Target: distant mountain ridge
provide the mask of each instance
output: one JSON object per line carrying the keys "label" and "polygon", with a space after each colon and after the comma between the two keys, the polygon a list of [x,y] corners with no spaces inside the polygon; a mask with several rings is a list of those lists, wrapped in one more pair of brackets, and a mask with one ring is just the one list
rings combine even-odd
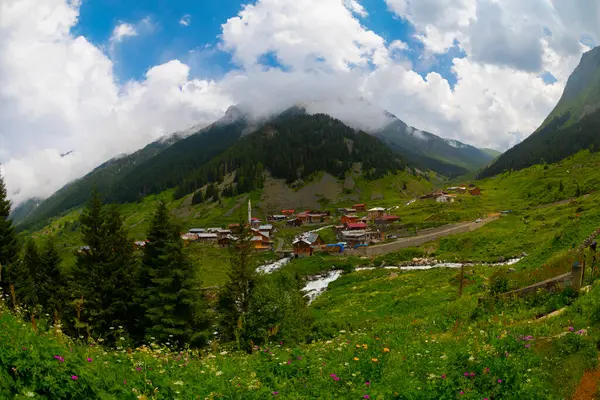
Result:
{"label": "distant mountain ridge", "polygon": [[596,152],[600,147],[600,98],[600,46],[582,55],[579,64],[569,78],[563,93],[557,105],[536,131],[523,141],[500,156],[480,174],[481,178],[491,176],[511,170],[519,170],[540,163],[553,163],[561,160],[584,149],[590,149]]}

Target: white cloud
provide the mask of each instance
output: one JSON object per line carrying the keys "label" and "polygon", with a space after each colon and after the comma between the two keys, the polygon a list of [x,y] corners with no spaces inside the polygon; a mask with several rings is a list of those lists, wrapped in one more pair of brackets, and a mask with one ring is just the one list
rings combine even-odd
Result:
{"label": "white cloud", "polygon": [[[357,0],[258,0],[222,24],[221,49],[231,52],[239,68],[217,81],[191,78],[189,66],[175,59],[149,69],[144,78],[119,85],[113,71],[113,59],[83,37],[72,36],[71,29],[77,23],[78,5],[67,0],[45,0],[42,7],[37,0],[2,0],[0,7],[0,157],[12,197],[17,202],[35,195],[45,196],[109,158],[136,149],[166,133],[214,121],[232,103],[242,103],[256,116],[275,112],[297,103],[305,104],[310,112],[326,112],[362,129],[375,129],[388,121],[376,107],[390,111],[418,130],[411,132],[417,135],[423,130],[470,144],[505,149],[536,129],[560,97],[568,77],[585,48],[578,43],[582,34],[599,43],[598,5],[591,0],[573,0],[571,8],[544,0],[386,0],[390,9],[416,26],[416,38],[424,43],[423,59],[432,58],[457,44],[467,55],[451,62],[458,82],[453,86],[436,72],[423,77],[413,70],[406,56],[414,53],[401,41],[388,42],[379,34],[365,27],[359,20],[368,13]],[[124,23],[115,28],[113,42],[152,30],[153,24],[148,18],[133,24]],[[538,75],[543,71],[551,72],[559,81],[547,86]],[[266,53],[284,68],[266,65]],[[73,149],[74,153],[60,158],[60,154]]]}
{"label": "white cloud", "polygon": [[113,42],[121,42],[124,38],[129,37],[133,37],[138,35],[136,28],[132,24],[126,23],[121,23],[115,27],[111,36],[110,41]]}
{"label": "white cloud", "polygon": [[[135,150],[164,134],[186,128],[196,123],[208,123],[219,117],[231,103],[231,99],[219,90],[215,82],[189,78],[189,67],[176,60],[151,68],[143,80],[130,82],[122,87],[118,86],[113,73],[111,60],[97,47],[88,42],[84,37],[73,37],[69,30],[77,22],[78,8],[62,0],[47,0],[42,8],[36,0],[9,0],[0,3],[0,146],[7,150],[2,152],[7,185],[14,201],[18,202],[35,195],[46,196],[69,181],[80,176],[107,159],[118,154]],[[75,153],[63,158],[60,154],[73,149]]]}
{"label": "white cloud", "polygon": [[179,24],[186,27],[190,25],[191,23],[191,16],[190,14],[186,14],[179,20]]}

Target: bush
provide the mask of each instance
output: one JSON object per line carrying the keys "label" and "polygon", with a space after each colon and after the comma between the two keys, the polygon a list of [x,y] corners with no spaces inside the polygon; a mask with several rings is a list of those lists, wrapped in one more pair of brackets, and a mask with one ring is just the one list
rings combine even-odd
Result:
{"label": "bush", "polygon": [[490,279],[490,286],[489,291],[492,296],[496,296],[502,293],[509,292],[509,279],[507,273],[503,271],[494,273]]}

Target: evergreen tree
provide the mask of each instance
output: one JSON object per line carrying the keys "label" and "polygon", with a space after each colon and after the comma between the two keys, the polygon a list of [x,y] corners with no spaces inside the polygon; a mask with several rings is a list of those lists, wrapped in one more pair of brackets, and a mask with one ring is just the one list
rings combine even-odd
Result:
{"label": "evergreen tree", "polygon": [[76,298],[84,297],[84,312],[89,326],[94,333],[101,334],[109,332],[109,327],[120,326],[126,326],[128,330],[132,331],[136,314],[133,309],[137,270],[133,252],[133,243],[129,238],[123,224],[123,220],[116,206],[104,207],[98,192],[94,192],[91,200],[80,219],[82,225],[81,229],[83,242],[90,248],[77,254],[75,275],[79,288]]}
{"label": "evergreen tree", "polygon": [[100,332],[108,332],[111,326],[125,326],[129,332],[133,330],[137,314],[134,310],[134,295],[137,284],[137,265],[134,255],[134,248],[133,241],[129,239],[127,231],[124,226],[123,218],[115,205],[111,205],[104,212],[103,234],[106,259],[99,261],[102,268],[102,280],[98,287],[101,301],[96,324],[94,328]]}
{"label": "evergreen tree", "polygon": [[240,340],[244,335],[244,331],[246,328],[246,318],[248,313],[251,296],[256,285],[257,275],[255,267],[251,257],[253,250],[251,239],[252,237],[252,231],[245,223],[240,222],[241,231],[236,245],[231,247],[230,262],[230,270],[228,273],[228,281],[222,291],[219,299],[220,323],[221,334],[228,340],[236,339],[240,346]]}
{"label": "evergreen tree", "polygon": [[40,272],[41,279],[38,283],[37,291],[40,304],[50,313],[59,312],[64,308],[67,295],[66,279],[60,268],[61,258],[53,238],[49,238],[44,247],[41,253]]}
{"label": "evergreen tree", "polygon": [[[98,192],[94,191],[91,199],[80,217],[82,242],[88,247],[86,249],[77,253],[76,260],[76,265],[74,271],[75,285],[75,299],[83,297],[84,301],[83,306],[83,315],[88,321],[91,326],[95,324],[102,303],[100,287],[103,278],[104,263],[109,256],[106,254],[103,207],[102,201]],[[79,325],[82,321],[76,321]]]}
{"label": "evergreen tree", "polygon": [[145,252],[142,267],[142,278],[146,285],[144,306],[145,314],[144,322],[147,339],[162,342],[169,342],[181,347],[186,344],[197,345],[203,344],[206,339],[207,320],[205,313],[205,307],[199,289],[199,284],[196,280],[194,268],[183,252],[183,242],[180,236],[178,226],[172,221],[168,210],[164,202],[160,202],[151,222],[147,237],[149,242],[145,247]]}
{"label": "evergreen tree", "polygon": [[3,178],[0,172],[0,281],[4,290],[8,291],[10,285],[19,275],[17,268],[13,268],[13,264],[17,262],[19,252],[17,239],[12,222],[8,219],[10,212],[11,204],[7,197],[7,193]]}
{"label": "evergreen tree", "polygon": [[41,258],[36,244],[33,239],[28,239],[25,245],[24,254],[22,263],[18,263],[23,267],[21,269],[23,273],[15,279],[14,283],[16,295],[21,304],[32,308],[39,305],[38,291],[37,284],[44,279],[41,275],[41,271],[40,267],[41,263]]}
{"label": "evergreen tree", "polygon": [[192,206],[193,205],[202,203],[204,200],[202,190],[198,190],[193,194],[191,202]]}

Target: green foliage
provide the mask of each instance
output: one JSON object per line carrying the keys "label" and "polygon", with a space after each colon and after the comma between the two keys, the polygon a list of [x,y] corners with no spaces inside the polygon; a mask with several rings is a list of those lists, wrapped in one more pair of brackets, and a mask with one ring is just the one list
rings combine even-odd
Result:
{"label": "green foliage", "polygon": [[490,280],[489,291],[492,296],[496,296],[502,293],[509,292],[510,282],[509,277],[506,271],[497,271],[491,276]]}
{"label": "green foliage", "polygon": [[183,347],[187,344],[194,346],[202,345],[206,340],[207,317],[204,302],[199,290],[199,285],[195,277],[194,268],[183,252],[183,242],[179,235],[179,228],[171,219],[169,212],[165,204],[160,202],[155,213],[148,232],[148,243],[145,247],[142,268],[142,305],[145,315],[141,322],[142,327],[148,341],[157,341],[161,343],[171,343],[179,347]]}
{"label": "green foliage", "polygon": [[191,200],[191,204],[194,205],[202,203],[204,200],[204,198],[202,190],[197,190],[193,195]]}
{"label": "green foliage", "polygon": [[5,291],[9,285],[18,279],[18,275],[17,271],[11,271],[11,269],[18,258],[18,243],[12,222],[8,219],[10,212],[11,205],[7,195],[5,184],[1,172],[0,175],[0,280]]}
{"label": "green foliage", "polygon": [[[128,237],[127,232],[123,225],[123,220],[118,210],[113,206],[107,208],[103,206],[99,193],[95,192],[88,206],[82,214],[80,220],[82,225],[81,230],[83,242],[89,247],[77,253],[77,261],[74,273],[76,281],[75,298],[83,297],[84,320],[94,334],[105,334],[111,326],[120,325],[126,326],[129,331],[133,329],[135,319],[133,297],[137,283],[136,261],[133,256],[133,243]],[[77,323],[84,322],[80,319]]]}
{"label": "green foliage", "polygon": [[[363,132],[356,132],[341,122],[326,115],[284,114],[254,133],[244,137],[235,145],[197,171],[189,178],[180,183],[174,196],[179,197],[194,191],[208,183],[221,182],[225,176],[235,171],[236,193],[244,193],[263,186],[263,174],[267,169],[274,177],[285,179],[289,183],[309,177],[319,171],[325,171],[341,179],[354,163],[361,162],[365,176],[369,179],[377,179],[389,172],[395,172],[404,168],[404,164],[382,143],[375,138]],[[204,197],[211,197],[207,192]]]}

